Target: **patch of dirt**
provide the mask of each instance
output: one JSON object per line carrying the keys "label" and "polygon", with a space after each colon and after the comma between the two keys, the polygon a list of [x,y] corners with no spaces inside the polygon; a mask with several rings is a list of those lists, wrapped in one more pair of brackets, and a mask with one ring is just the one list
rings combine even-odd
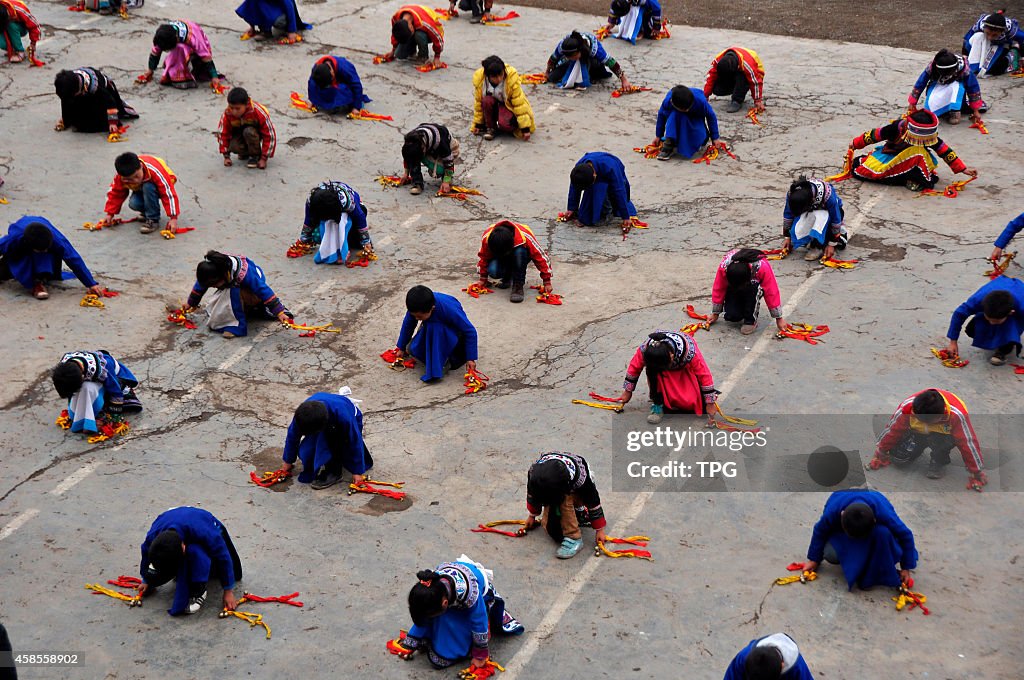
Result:
{"label": "patch of dirt", "polygon": [[[994,11],[1007,3],[939,0],[930,3],[912,2],[908,0],[866,0],[845,3],[823,2],[793,2],[789,0],[663,0],[663,15],[671,24],[746,31],[815,39],[867,43],[935,52],[944,47],[959,52],[964,34],[982,13]],[[595,15],[594,23],[578,27],[589,31],[603,24],[609,2],[595,3],[591,0],[515,0],[517,5],[569,11]],[[743,40],[746,46],[756,50],[756,41]],[[500,1],[495,3],[495,12],[503,12]],[[1011,16],[1019,19],[1009,7]]]}
{"label": "patch of dirt", "polygon": [[[382,496],[372,496],[369,501],[360,507],[354,508],[355,512],[372,516],[380,516],[386,513],[395,512],[401,512],[409,509],[413,503],[413,497],[407,494],[404,500],[400,501]],[[357,496],[364,494],[353,494]],[[355,500],[353,497],[348,500]]]}
{"label": "patch of dirt", "polygon": [[[851,237],[851,242],[849,248],[855,248],[862,251],[867,250],[871,250],[875,251],[870,256],[872,260],[878,260],[888,262],[895,262],[902,261],[906,256],[906,248],[901,246],[886,244],[880,239],[857,234]],[[836,257],[846,257],[841,254]]]}
{"label": "patch of dirt", "polygon": [[[268,447],[244,459],[253,466],[257,476],[261,476],[265,471],[276,470],[281,467],[282,455],[282,449],[278,447]],[[293,477],[267,488],[271,491],[278,492],[284,492],[290,489],[294,483],[294,475]],[[297,474],[297,471],[292,473]]]}

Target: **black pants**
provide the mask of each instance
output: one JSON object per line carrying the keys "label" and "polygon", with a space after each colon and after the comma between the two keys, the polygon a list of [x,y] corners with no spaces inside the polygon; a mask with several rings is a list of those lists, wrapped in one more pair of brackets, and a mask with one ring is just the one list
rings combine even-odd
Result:
{"label": "black pants", "polygon": [[713,94],[719,96],[731,95],[732,100],[738,103],[743,103],[749,90],[749,84],[746,79],[740,72],[734,72],[730,74],[719,74],[713,87]]}
{"label": "black pants", "polygon": [[908,465],[922,455],[926,449],[930,449],[932,461],[941,465],[950,464],[950,453],[955,444],[952,436],[939,433],[922,434],[915,432],[909,432],[891,453],[892,460],[897,466]]}
{"label": "black pants", "polygon": [[743,289],[730,288],[726,291],[724,317],[726,321],[735,322],[741,321],[745,324],[750,325],[756,324],[759,311],[760,295],[761,291],[760,287],[749,286]]}
{"label": "black pants", "polygon": [[[5,657],[13,651],[8,635],[4,626],[0,623],[0,658]],[[0,680],[17,680],[17,672],[12,662],[8,668],[0,664]],[[4,661],[12,661],[12,659],[4,659]]]}
{"label": "black pants", "polygon": [[[341,475],[343,471],[344,467],[340,456],[336,455],[332,455],[332,456],[324,467],[329,474],[334,474]],[[374,463],[371,455],[364,443],[364,450],[365,460],[367,464],[367,472],[372,469]]]}
{"label": "black pants", "polygon": [[460,0],[458,7],[464,11],[471,11],[473,17],[481,17],[490,8],[485,8],[485,4],[484,0]]}

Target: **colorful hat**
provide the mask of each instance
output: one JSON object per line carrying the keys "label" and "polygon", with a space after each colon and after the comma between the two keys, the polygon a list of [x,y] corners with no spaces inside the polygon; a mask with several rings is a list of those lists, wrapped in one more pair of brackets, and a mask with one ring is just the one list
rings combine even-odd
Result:
{"label": "colorful hat", "polygon": [[[912,145],[930,146],[937,142],[938,119],[932,112],[925,110],[919,110],[906,119],[903,140]],[[928,117],[926,122],[915,121],[915,117]]]}

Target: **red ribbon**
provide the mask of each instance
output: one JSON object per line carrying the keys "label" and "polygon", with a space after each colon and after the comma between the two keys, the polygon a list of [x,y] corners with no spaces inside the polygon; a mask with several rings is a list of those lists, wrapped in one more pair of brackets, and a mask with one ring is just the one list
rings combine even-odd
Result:
{"label": "red ribbon", "polygon": [[366,493],[379,495],[397,500],[404,500],[406,496],[406,492],[396,490],[377,487],[365,481],[358,484],[350,484],[349,489],[349,494],[360,493]]}
{"label": "red ribbon", "polygon": [[267,488],[284,481],[291,477],[291,473],[282,469],[265,472],[262,477],[258,476],[255,471],[250,472],[251,481],[255,484],[261,487]]}
{"label": "red ribbon", "polygon": [[538,294],[536,297],[536,302],[551,305],[563,305],[563,299],[561,295],[543,291],[541,286],[531,286],[531,290],[539,290]]}
{"label": "red ribbon", "polygon": [[130,589],[137,589],[141,586],[142,582],[141,578],[123,575],[119,575],[116,580],[108,580],[107,583],[121,588]]}
{"label": "red ribbon", "polygon": [[600,401],[615,403],[621,403],[621,398],[617,397],[609,397],[601,395],[595,392],[591,391],[588,396],[593,399]]}
{"label": "red ribbon", "polygon": [[424,73],[439,69],[445,69],[449,66],[444,62],[440,62],[440,65],[436,66],[431,61],[426,64],[421,65],[415,67],[417,71],[424,72]]}
{"label": "red ribbon", "polygon": [[652,90],[652,88],[641,86],[631,86],[627,88],[623,87],[614,90],[610,95],[614,98],[618,98],[622,96]]}
{"label": "red ribbon", "polygon": [[305,604],[301,601],[295,600],[300,594],[298,591],[287,595],[262,597],[248,592],[244,592],[243,599],[250,602],[276,602],[301,608]]}
{"label": "red ribbon", "polygon": [[710,321],[710,315],[697,313],[693,305],[687,304],[685,310],[690,318],[696,319],[702,321]]}
{"label": "red ribbon", "polygon": [[394,366],[398,363],[406,368],[414,368],[416,363],[414,358],[399,359],[397,355],[397,349],[389,349],[380,355],[383,360],[393,366]]}

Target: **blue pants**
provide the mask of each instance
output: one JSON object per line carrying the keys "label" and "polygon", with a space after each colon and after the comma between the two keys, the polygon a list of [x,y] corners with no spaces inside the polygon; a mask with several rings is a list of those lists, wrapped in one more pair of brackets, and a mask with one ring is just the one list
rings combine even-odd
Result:
{"label": "blue pants", "polygon": [[428,321],[420,323],[420,328],[409,343],[408,352],[425,365],[425,372],[421,379],[425,382],[442,378],[444,374],[444,365],[447,360],[451,369],[460,368],[466,361],[465,340],[453,329],[441,323]]}
{"label": "blue pants", "polygon": [[141,213],[146,220],[159,222],[161,215],[161,207],[160,198],[155,184],[151,182],[143,183],[141,190],[137,191],[133,191],[129,200],[129,208],[137,212]]}
{"label": "blue pants", "polygon": [[682,112],[672,111],[667,118],[664,136],[664,140],[674,140],[677,153],[686,158],[692,158],[710,138],[704,119],[694,118]]}
{"label": "blue pants", "polygon": [[491,260],[488,265],[488,276],[493,279],[499,279],[503,281],[510,279],[515,284],[524,285],[528,266],[531,261],[529,250],[525,244],[513,249],[510,254],[503,258],[496,258]]}
{"label": "blue pants", "polygon": [[903,556],[901,548],[888,527],[876,525],[868,537],[861,539],[852,538],[841,532],[832,536],[829,541],[832,545],[851,591],[855,584],[862,589],[867,589],[877,585],[897,587],[901,584],[897,564]]}
{"label": "blue pants", "polygon": [[[580,223],[587,226],[595,226],[611,214],[613,210],[608,182],[598,180],[592,187],[583,191],[576,216]],[[630,187],[627,180],[625,186],[627,198],[627,211],[630,216],[635,216],[637,212],[630,199]]]}
{"label": "blue pants", "polygon": [[[448,609],[444,614],[430,619],[423,625],[414,624],[410,629],[408,635],[415,639],[429,642],[430,647],[436,656],[441,657],[438,663],[431,659],[432,663],[439,667],[445,667],[452,662],[468,657],[472,650],[472,627],[470,621],[470,614],[469,610]],[[505,609],[504,600],[494,592],[492,587],[483,597],[488,610],[488,617],[493,641],[494,633],[502,631],[502,621]]]}

